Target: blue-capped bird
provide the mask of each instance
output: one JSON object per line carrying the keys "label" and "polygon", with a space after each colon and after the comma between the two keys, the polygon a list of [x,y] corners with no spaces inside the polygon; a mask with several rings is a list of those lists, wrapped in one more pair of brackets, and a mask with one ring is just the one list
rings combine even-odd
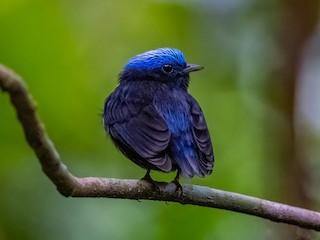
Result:
{"label": "blue-capped bird", "polygon": [[135,56],[129,60],[119,75],[119,86],[107,97],[104,107],[103,119],[104,127],[118,149],[132,161],[148,171],[143,179],[154,183],[150,176],[150,171],[155,170],[165,172],[178,171],[174,181],[178,187],[182,188],[178,181],[181,173],[184,177],[190,178],[196,175],[202,177],[211,174],[214,163],[213,149],[209,133],[202,110],[196,100],[188,93],[189,73],[203,69],[203,67],[193,64],[187,64],[181,51],[171,48],[159,48]]}

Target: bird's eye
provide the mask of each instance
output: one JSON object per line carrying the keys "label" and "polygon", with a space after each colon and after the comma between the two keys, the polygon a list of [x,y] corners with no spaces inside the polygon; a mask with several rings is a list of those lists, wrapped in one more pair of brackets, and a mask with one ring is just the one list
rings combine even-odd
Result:
{"label": "bird's eye", "polygon": [[171,73],[173,71],[173,67],[171,65],[167,64],[163,66],[162,69],[165,73]]}

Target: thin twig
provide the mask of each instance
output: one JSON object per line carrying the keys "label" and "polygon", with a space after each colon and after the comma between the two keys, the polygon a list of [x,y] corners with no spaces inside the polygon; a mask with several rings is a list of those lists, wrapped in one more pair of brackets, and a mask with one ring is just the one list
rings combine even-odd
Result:
{"label": "thin twig", "polygon": [[59,155],[47,134],[43,125],[36,111],[36,107],[34,101],[28,91],[26,86],[21,78],[5,66],[0,64],[0,88],[9,94],[12,103],[16,110],[18,118],[23,127],[26,138],[29,144],[35,152],[45,173],[56,186],[59,192],[66,197],[98,197],[128,199],[147,200],[168,201],[214,208],[224,209],[257,216],[278,222],[282,222],[320,231],[320,213],[279,203],[269,201],[236,193],[219,190],[201,186],[191,185],[183,185],[183,194],[176,190],[176,185],[172,183],[157,183],[160,191],[154,191],[153,185],[143,180],[132,180],[105,178],[77,178],[70,173],[67,168],[62,162]]}

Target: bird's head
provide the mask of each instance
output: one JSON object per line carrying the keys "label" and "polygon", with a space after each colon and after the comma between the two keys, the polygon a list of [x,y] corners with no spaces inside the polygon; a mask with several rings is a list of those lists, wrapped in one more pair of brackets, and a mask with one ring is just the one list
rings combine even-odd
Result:
{"label": "bird's head", "polygon": [[183,54],[180,50],[172,48],[161,48],[149,51],[135,56],[129,60],[120,74],[119,79],[120,79],[120,83],[128,81],[156,81],[168,84],[173,87],[187,90],[188,85],[189,81],[189,73],[195,71],[203,69],[201,66],[193,64],[187,64]]}

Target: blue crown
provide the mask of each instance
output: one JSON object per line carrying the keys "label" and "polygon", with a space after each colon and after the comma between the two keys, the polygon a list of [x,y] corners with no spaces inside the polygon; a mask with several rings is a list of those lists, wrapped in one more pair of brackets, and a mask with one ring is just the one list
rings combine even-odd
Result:
{"label": "blue crown", "polygon": [[159,49],[148,51],[144,53],[140,54],[137,55],[130,59],[125,66],[125,69],[152,69],[159,68],[165,64],[178,65],[182,67],[186,67],[186,63],[185,58],[183,54],[180,50],[172,48],[159,48]]}

